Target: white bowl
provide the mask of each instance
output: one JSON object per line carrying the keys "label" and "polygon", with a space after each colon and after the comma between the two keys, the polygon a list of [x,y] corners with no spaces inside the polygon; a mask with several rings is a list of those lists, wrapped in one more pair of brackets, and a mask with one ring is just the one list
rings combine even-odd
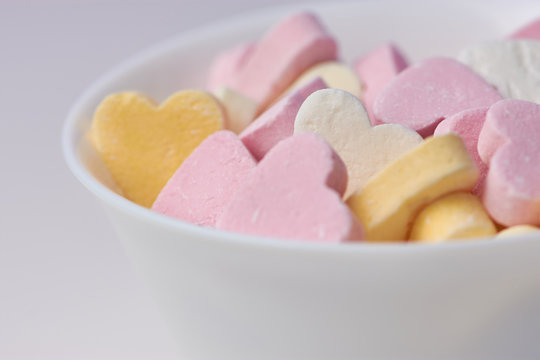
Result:
{"label": "white bowl", "polygon": [[430,55],[454,55],[461,47],[483,40],[499,38],[540,13],[540,3],[531,3],[526,7],[503,2],[486,5],[446,3],[352,2],[264,10],[192,31],[158,45],[121,65],[100,79],[85,92],[70,111],[64,128],[63,143],[66,160],[74,174],[103,204],[128,254],[153,293],[175,337],[181,357],[187,359],[333,359],[536,359],[540,358],[540,240],[537,234],[497,240],[483,240],[429,246],[406,244],[379,245],[367,244],[327,245],[284,241],[220,232],[171,219],[131,203],[107,188],[107,175],[85,138],[95,107],[107,94],[122,90],[139,90],[161,100],[178,89],[203,86],[205,71],[214,55],[224,48],[255,38],[284,15],[298,9],[310,9],[317,12],[340,41],[344,60],[349,60],[384,41],[394,40],[415,60]]}

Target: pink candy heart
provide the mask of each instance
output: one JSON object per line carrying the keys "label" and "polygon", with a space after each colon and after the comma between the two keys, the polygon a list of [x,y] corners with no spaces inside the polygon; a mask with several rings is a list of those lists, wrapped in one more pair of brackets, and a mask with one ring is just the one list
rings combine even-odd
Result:
{"label": "pink candy heart", "polygon": [[360,240],[363,235],[362,228],[341,199],[347,185],[347,172],[343,162],[326,142],[315,134],[305,133],[293,136],[279,143],[268,153],[240,187],[217,222],[219,229],[261,236],[324,242],[339,242],[349,240]]}
{"label": "pink candy heart", "polygon": [[531,39],[540,40],[540,18],[536,19],[530,23],[519,29],[509,36],[509,38],[514,39]]}
{"label": "pink candy heart", "polygon": [[185,160],[160,193],[151,209],[163,214],[200,225],[215,226],[216,219],[221,213],[240,184],[251,170],[255,168],[256,162],[240,140],[234,133],[227,131],[219,131],[210,136],[199,145],[189,157]]}
{"label": "pink candy heart", "polygon": [[211,65],[207,83],[208,87],[211,91],[215,91],[222,85],[230,83],[246,63],[256,45],[252,43],[238,45],[218,55]]}
{"label": "pink candy heart", "polygon": [[[259,105],[259,110],[264,110],[275,99],[301,74],[312,66],[321,62],[337,60],[337,43],[327,32],[316,16],[310,13],[302,12],[291,16],[280,22],[264,35],[262,39],[251,48],[249,46],[241,47],[229,54],[229,59],[225,54],[225,69],[232,68],[228,64],[229,60],[235,63],[235,59],[240,59],[241,64],[237,68],[233,76],[226,75],[222,78],[224,83],[218,85],[214,74],[211,86],[215,87],[222,85],[229,87],[255,100]],[[212,73],[219,72],[219,61]]]}
{"label": "pink candy heart", "polygon": [[522,224],[540,225],[540,165],[540,105],[526,101],[509,99],[500,101],[489,108],[478,142],[478,151],[482,160],[488,164],[489,168],[486,180],[483,200],[486,208],[492,217],[498,222],[507,226]]}
{"label": "pink candy heart", "polygon": [[391,43],[387,43],[373,50],[356,61],[355,68],[357,74],[364,84],[363,95],[363,100],[370,119],[371,123],[375,124],[373,112],[373,105],[377,97],[388,83],[396,76],[408,66],[408,62],[398,48]]}
{"label": "pink candy heart", "polygon": [[285,96],[263,113],[248,126],[240,135],[240,137],[245,145],[257,160],[262,159],[267,152],[280,141],[293,135],[295,118],[300,107],[306,98],[315,91],[326,88],[326,85],[321,78],[316,78]]}
{"label": "pink candy heart", "polygon": [[471,192],[476,195],[482,195],[484,184],[488,169],[487,165],[481,159],[477,149],[478,139],[483,126],[488,108],[477,108],[475,109],[468,109],[453,115],[440,122],[435,130],[434,135],[443,135],[449,133],[454,133],[459,135],[462,139],[469,153],[477,165],[479,172],[479,177],[476,185]]}
{"label": "pink candy heart", "polygon": [[446,58],[431,58],[418,64],[408,67],[393,79],[380,94],[374,104],[374,115],[377,124],[386,123],[395,123],[410,127],[424,137],[432,135],[437,124],[446,117],[467,109],[489,106],[502,98],[498,92],[478,75],[466,66],[452,59]]}

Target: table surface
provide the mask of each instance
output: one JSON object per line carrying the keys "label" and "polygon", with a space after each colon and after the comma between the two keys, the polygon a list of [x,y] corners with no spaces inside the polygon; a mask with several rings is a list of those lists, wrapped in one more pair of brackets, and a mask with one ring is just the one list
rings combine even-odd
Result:
{"label": "table surface", "polygon": [[174,345],[147,291],[135,274],[99,204],[71,175],[63,160],[60,144],[61,128],[69,107],[85,88],[98,76],[129,56],[156,42],[191,28],[247,10],[288,2],[284,0],[200,0],[196,1],[44,0],[25,1],[3,0],[0,4],[0,42],[1,46],[0,75],[0,162],[1,166],[0,239],[0,359],[174,359]]}

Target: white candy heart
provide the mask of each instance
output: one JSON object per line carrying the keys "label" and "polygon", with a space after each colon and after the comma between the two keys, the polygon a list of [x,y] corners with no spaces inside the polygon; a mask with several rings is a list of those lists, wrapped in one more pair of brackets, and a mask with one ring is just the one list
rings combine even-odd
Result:
{"label": "white candy heart", "polygon": [[232,89],[222,86],[214,91],[215,97],[219,99],[227,114],[227,128],[237,134],[240,134],[252,121],[255,117],[257,108],[257,103],[253,100],[242,94]]}
{"label": "white candy heart", "polygon": [[469,66],[491,84],[505,97],[535,102],[540,104],[540,41],[530,40],[505,40],[503,41],[490,42],[467,48],[461,51],[458,57],[460,61]]}
{"label": "white candy heart", "polygon": [[404,126],[393,124],[385,124],[372,127],[367,112],[359,99],[347,92],[335,89],[323,89],[313,93],[304,101],[296,116],[294,128],[294,133],[312,132],[322,136],[334,149],[342,159],[347,167],[349,178],[348,186],[343,199],[346,199],[355,192],[360,190],[369,179],[398,157],[416,146],[422,141],[422,137],[412,130]]}

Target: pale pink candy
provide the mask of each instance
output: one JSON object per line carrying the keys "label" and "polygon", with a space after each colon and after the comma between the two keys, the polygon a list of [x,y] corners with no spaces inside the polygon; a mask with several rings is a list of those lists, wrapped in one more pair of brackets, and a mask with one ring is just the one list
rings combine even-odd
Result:
{"label": "pale pink candy", "polygon": [[449,133],[453,133],[457,134],[462,138],[469,153],[477,165],[479,172],[479,177],[476,185],[471,192],[479,197],[482,194],[485,180],[488,169],[487,165],[483,162],[478,153],[477,146],[480,133],[483,126],[488,108],[484,107],[485,108],[468,109],[453,115],[440,122],[434,132],[434,135],[443,135]]}
{"label": "pale pink candy", "polygon": [[408,66],[408,62],[399,50],[394,44],[388,43],[373,50],[356,61],[355,68],[357,74],[364,84],[363,95],[363,100],[371,122],[373,124],[375,123],[373,113],[373,104],[376,98],[384,88],[394,77]]}
{"label": "pale pink candy", "polygon": [[218,55],[211,64],[207,81],[207,87],[210,91],[214,91],[224,84],[230,83],[238,74],[250,56],[255,46],[252,42],[245,44],[241,44],[231,49],[225,51]]}
{"label": "pale pink candy", "polygon": [[240,135],[243,142],[257,160],[262,159],[267,152],[280,141],[293,135],[295,118],[299,108],[307,97],[316,90],[328,88],[321,78],[317,77],[304,85],[288,94],[263,113],[248,126]]}
{"label": "pale pink candy", "polygon": [[348,208],[341,200],[347,181],[347,174],[345,166],[342,161],[327,143],[323,139],[312,133],[304,133],[286,139],[272,149],[240,187],[223,214],[218,220],[217,225],[219,229],[267,237],[322,242],[340,242],[348,240],[361,240],[363,236],[362,228]]}
{"label": "pale pink candy", "polygon": [[540,40],[540,18],[539,18],[519,29],[515,32],[509,36],[509,38],[514,39],[533,39]]}
{"label": "pale pink candy", "polygon": [[503,225],[510,226],[521,224],[540,225],[540,104],[519,100],[507,99],[498,102],[489,108],[478,142],[478,151],[483,161],[487,163],[489,167],[485,185],[483,200],[486,209],[495,220]]}
{"label": "pale pink candy", "polygon": [[240,185],[245,179],[248,173],[255,168],[256,162],[237,136],[233,133],[228,131],[220,131],[210,136],[197,147],[191,155],[187,158],[161,191],[153,205],[151,210],[173,217],[200,225],[215,226],[216,218],[220,215],[232,196]]}
{"label": "pale pink candy", "polygon": [[396,76],[381,92],[374,103],[374,112],[376,123],[395,123],[410,127],[424,137],[431,136],[439,122],[451,115],[467,109],[489,106],[502,98],[500,94],[482,78],[466,66],[450,58],[431,58],[418,64],[409,67]]}
{"label": "pale pink candy", "polygon": [[223,84],[240,92],[258,102],[260,111],[264,109],[286,89],[299,75],[312,66],[318,63],[337,59],[337,43],[327,32],[315,15],[302,12],[289,17],[279,23],[273,28],[258,42],[239,73],[229,83]]}

